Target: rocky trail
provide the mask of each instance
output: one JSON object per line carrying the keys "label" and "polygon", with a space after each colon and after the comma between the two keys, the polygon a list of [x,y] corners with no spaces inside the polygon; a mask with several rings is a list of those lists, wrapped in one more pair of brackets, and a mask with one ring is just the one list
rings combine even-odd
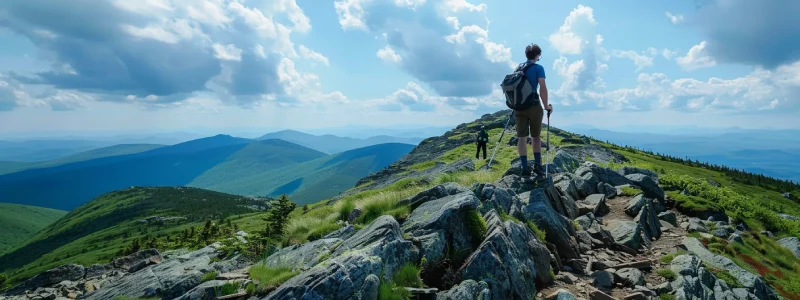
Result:
{"label": "rocky trail", "polygon": [[[619,159],[611,151],[589,147],[558,151],[549,167],[553,176],[553,182],[538,187],[525,183],[518,177],[519,162],[515,161],[504,177],[492,183],[477,183],[467,187],[452,183],[438,185],[399,202],[412,206],[411,215],[399,220],[384,214],[359,230],[346,222],[342,228],[316,240],[283,248],[258,262],[248,261],[237,255],[223,260],[212,259],[220,243],[192,252],[172,252],[160,254],[152,248],[106,264],[88,267],[69,265],[45,272],[6,292],[0,299],[113,299],[118,296],[178,299],[387,299],[387,292],[395,296],[408,293],[415,299],[659,299],[659,295],[669,295],[675,299],[778,299],[775,292],[763,279],[740,268],[727,258],[711,253],[700,241],[685,234],[696,231],[709,236],[707,225],[715,229],[712,234],[735,242],[745,228],[728,224],[729,220],[708,221],[686,217],[678,212],[658,184],[658,175],[648,170],[625,167],[616,171],[576,157],[590,156],[594,161]],[[247,275],[249,267],[256,263],[272,268],[289,268],[297,274],[275,288],[261,294],[247,294],[243,287],[253,280]],[[742,287],[731,287],[706,267],[725,270],[741,283]],[[242,287],[225,295],[218,294],[219,287],[233,282]],[[418,281],[406,279],[409,269],[419,268]],[[201,282],[201,277],[212,271],[218,272],[213,280]],[[661,258],[668,255],[674,256],[669,263],[662,263]],[[660,273],[672,273],[669,280]]]}

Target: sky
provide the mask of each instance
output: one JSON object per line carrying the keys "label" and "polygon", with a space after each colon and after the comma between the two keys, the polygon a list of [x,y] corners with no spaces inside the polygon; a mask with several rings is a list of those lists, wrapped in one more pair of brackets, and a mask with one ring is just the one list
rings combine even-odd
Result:
{"label": "sky", "polygon": [[402,126],[451,126],[506,108],[498,87],[504,76],[525,60],[524,49],[530,42],[540,45],[553,114],[552,126],[587,125],[599,128],[661,126],[768,128],[800,128],[800,38],[800,23],[793,19],[800,11],[800,1],[694,0],[652,1],[630,0],[603,1],[459,0],[77,0],[66,1],[12,0],[0,2],[0,133],[57,130],[160,130],[196,127],[225,128],[229,127],[307,129],[359,125],[383,127]]}

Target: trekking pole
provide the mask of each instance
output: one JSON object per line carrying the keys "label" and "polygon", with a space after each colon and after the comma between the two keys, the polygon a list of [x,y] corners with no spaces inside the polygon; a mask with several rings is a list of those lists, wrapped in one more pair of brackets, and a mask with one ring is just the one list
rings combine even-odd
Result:
{"label": "trekking pole", "polygon": [[513,109],[512,111],[509,115],[509,117],[505,125],[500,137],[493,150],[493,153],[488,164],[487,163],[487,168],[490,168],[492,162],[497,150],[506,130],[509,123],[514,113]]}
{"label": "trekking pole", "polygon": [[[549,138],[550,117],[550,113],[548,111],[547,120],[547,124],[546,141],[547,145],[545,153],[545,161],[548,162],[547,161],[549,157],[549,151],[550,147]],[[546,176],[550,176],[548,169],[548,163],[547,163],[545,165],[546,172]],[[552,108],[552,105],[547,105],[551,108]]]}

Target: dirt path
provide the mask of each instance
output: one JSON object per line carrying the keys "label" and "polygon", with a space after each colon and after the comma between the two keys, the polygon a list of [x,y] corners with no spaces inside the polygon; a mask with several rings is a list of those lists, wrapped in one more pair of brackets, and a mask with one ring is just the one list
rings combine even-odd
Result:
{"label": "dirt path", "polygon": [[[678,226],[673,226],[666,222],[662,221],[662,234],[660,238],[652,242],[651,248],[642,250],[640,254],[632,255],[607,249],[594,249],[588,254],[597,261],[604,260],[620,264],[625,263],[643,261],[652,261],[652,267],[648,269],[640,269],[644,274],[647,287],[652,288],[668,280],[656,274],[658,270],[667,267],[658,260],[664,255],[675,252],[686,232]],[[592,278],[589,274],[585,275],[574,272],[561,271],[557,277],[555,284],[542,290],[536,295],[536,299],[543,299],[561,289],[569,290],[579,299],[594,299],[589,295],[592,290]],[[628,216],[624,211],[626,204],[634,197],[619,196],[612,199],[607,199],[606,203],[610,209],[609,213],[602,217],[604,225],[614,220],[627,221],[634,221],[633,217]],[[605,291],[614,298],[621,299],[635,292],[633,287],[624,287],[618,285],[609,291]],[[678,220],[677,225],[689,219],[673,209],[666,210],[676,214]],[[571,283],[566,283],[561,279],[565,277],[570,277],[577,280]]]}

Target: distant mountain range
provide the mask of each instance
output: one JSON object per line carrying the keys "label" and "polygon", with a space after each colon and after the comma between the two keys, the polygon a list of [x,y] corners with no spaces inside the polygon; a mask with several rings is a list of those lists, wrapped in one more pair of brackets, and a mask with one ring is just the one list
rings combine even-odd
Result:
{"label": "distant mountain range", "polygon": [[151,150],[165,146],[156,144],[122,144],[118,145],[110,146],[90,150],[50,160],[39,162],[2,161],[0,161],[0,175],[5,174],[22,171],[28,169],[51,167],[70,163],[84,161],[98,158],[121,155],[138,153]]}
{"label": "distant mountain range", "polygon": [[345,151],[379,144],[390,143],[399,143],[416,145],[424,139],[415,137],[406,138],[402,138],[384,135],[373,136],[368,138],[358,138],[342,137],[329,134],[321,135],[314,135],[292,130],[285,130],[266,134],[258,138],[259,140],[272,139],[281,139],[317,150],[329,154],[340,153]]}
{"label": "distant mountain range", "polygon": [[254,140],[222,135],[217,135],[168,146],[164,146],[137,153],[100,157],[46,167],[29,169],[0,176],[0,199],[7,202],[67,210],[71,210],[104,193],[133,186],[193,186],[243,195],[273,195],[284,192],[290,195],[299,194],[299,198],[293,200],[301,204],[319,200],[328,195],[335,194],[352,187],[358,179],[382,168],[411,151],[413,144],[390,143],[352,150],[333,155],[328,155],[319,151],[290,142],[276,139]]}

